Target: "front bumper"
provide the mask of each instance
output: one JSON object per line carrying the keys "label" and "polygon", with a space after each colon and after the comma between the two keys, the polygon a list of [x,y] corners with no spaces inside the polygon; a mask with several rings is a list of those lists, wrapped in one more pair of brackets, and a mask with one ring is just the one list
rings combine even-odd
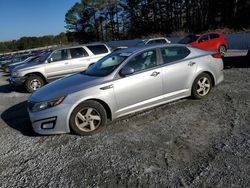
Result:
{"label": "front bumper", "polygon": [[10,85],[14,85],[17,86],[22,85],[25,81],[25,77],[10,77],[9,80],[8,79]]}
{"label": "front bumper", "polygon": [[63,103],[55,107],[36,112],[31,112],[28,108],[30,120],[32,124],[33,130],[37,133],[43,135],[58,134],[65,133],[69,133],[70,129],[68,123],[68,119],[69,105],[67,104],[63,104]]}

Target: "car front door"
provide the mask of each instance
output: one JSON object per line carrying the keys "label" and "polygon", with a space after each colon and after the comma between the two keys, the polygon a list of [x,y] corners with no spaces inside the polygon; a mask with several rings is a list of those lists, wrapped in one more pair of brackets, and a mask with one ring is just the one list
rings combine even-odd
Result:
{"label": "car front door", "polygon": [[163,82],[163,90],[164,96],[167,100],[171,100],[173,98],[187,96],[185,95],[189,92],[190,84],[190,83],[193,78],[194,72],[196,71],[197,63],[193,60],[188,60],[183,59],[185,58],[191,53],[189,49],[185,47],[181,46],[176,46],[178,47],[166,47],[161,49],[162,59],[163,57],[163,63],[166,65],[162,68]]}
{"label": "car front door", "polygon": [[131,58],[122,69],[128,68],[128,67],[133,69],[134,73],[130,75],[120,78],[114,81],[114,90],[118,108],[117,107],[116,116],[118,117],[144,108],[159,102],[162,94],[162,68],[158,67],[157,52],[156,50],[147,50]]}
{"label": "car front door", "polygon": [[45,69],[46,75],[48,79],[52,79],[60,77],[62,77],[71,73],[71,63],[68,57],[69,57],[68,54],[69,53],[67,49],[63,49],[61,50],[57,50],[52,53],[47,61],[49,62],[45,64]]}

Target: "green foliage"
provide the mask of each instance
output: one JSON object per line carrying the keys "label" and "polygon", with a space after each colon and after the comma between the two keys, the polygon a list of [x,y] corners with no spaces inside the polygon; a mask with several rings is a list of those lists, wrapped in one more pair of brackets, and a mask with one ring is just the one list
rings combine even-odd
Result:
{"label": "green foliage", "polygon": [[48,46],[52,45],[56,45],[67,44],[69,41],[66,33],[60,33],[60,34],[56,36],[48,35],[50,36],[34,37],[23,37],[18,40],[9,41],[5,42],[0,42],[0,53],[15,51],[20,50],[30,49],[40,47]]}
{"label": "green foliage", "polygon": [[142,36],[147,36],[153,33],[158,33],[165,35],[179,31],[194,33],[225,27],[238,30],[250,27],[250,19],[245,19],[250,9],[250,1],[240,0],[223,0],[219,1],[211,0],[142,0],[106,0],[108,1],[100,0],[93,1],[83,0],[79,3],[76,3],[65,15],[66,28],[68,29],[68,32],[74,32],[75,40],[82,42],[86,42],[98,40],[112,40],[134,38],[138,38]]}

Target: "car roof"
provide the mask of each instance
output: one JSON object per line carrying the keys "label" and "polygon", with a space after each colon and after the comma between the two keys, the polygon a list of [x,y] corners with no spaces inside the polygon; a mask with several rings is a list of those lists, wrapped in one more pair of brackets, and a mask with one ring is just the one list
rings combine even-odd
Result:
{"label": "car roof", "polygon": [[206,32],[199,35],[212,34],[217,34],[221,35],[224,34],[219,32],[213,31],[215,32]]}
{"label": "car roof", "polygon": [[105,45],[106,47],[106,44],[104,43],[91,43],[89,44],[84,44],[73,46],[64,46],[66,47],[52,49],[52,51],[57,50],[71,49],[74,48],[86,46],[90,46],[101,45]]}
{"label": "car roof", "polygon": [[114,53],[129,53],[133,54],[144,50],[157,48],[168,47],[179,47],[177,46],[187,47],[189,48],[190,46],[182,44],[158,44],[160,45],[146,46],[131,47],[123,49],[122,49]]}

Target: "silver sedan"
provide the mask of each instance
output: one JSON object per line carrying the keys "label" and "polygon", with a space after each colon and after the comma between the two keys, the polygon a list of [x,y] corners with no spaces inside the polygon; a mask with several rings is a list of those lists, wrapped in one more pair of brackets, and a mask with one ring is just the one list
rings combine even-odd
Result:
{"label": "silver sedan", "polygon": [[205,51],[187,46],[183,45],[162,45],[158,46],[137,48],[129,48],[115,52],[103,58],[95,64],[85,71],[48,84],[37,91],[30,96],[28,102],[28,109],[30,118],[34,131],[40,134],[52,134],[67,133],[71,131],[80,135],[88,135],[98,132],[107,122],[132,113],[186,97],[191,96],[197,99],[200,99],[207,96],[213,87],[223,81],[223,62],[220,55],[216,52]]}

